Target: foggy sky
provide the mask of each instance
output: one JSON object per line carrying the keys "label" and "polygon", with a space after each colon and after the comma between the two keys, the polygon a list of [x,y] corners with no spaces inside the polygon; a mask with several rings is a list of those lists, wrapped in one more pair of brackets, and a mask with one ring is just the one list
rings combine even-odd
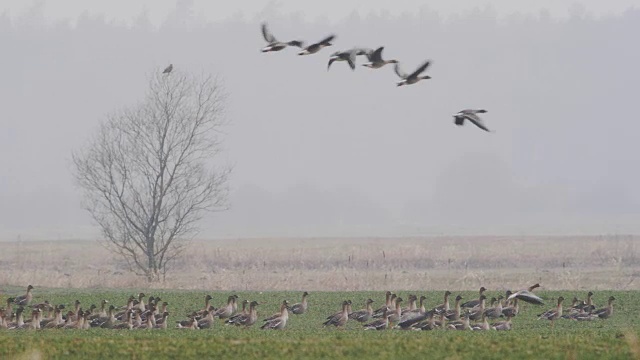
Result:
{"label": "foggy sky", "polygon": [[[640,231],[640,154],[635,143],[640,124],[634,110],[638,97],[640,48],[635,45],[640,28],[640,11],[632,1],[584,2],[535,2],[549,11],[526,5],[516,10],[510,1],[487,1],[493,6],[470,7],[477,2],[457,2],[454,8],[441,1],[409,13],[410,5],[421,2],[405,0],[392,9],[382,8],[382,2],[347,1],[340,10],[334,0],[321,10],[310,2],[243,2],[243,7],[208,10],[202,1],[160,1],[153,11],[142,1],[103,7],[97,1],[90,12],[83,12],[86,2],[62,0],[25,9],[23,2],[10,0],[0,20],[1,109],[0,126],[0,239],[33,238],[88,238],[98,232],[82,208],[70,174],[70,153],[83,145],[108,113],[143,99],[149,73],[170,63],[180,70],[218,74],[230,96],[225,152],[220,161],[233,165],[231,211],[206,216],[200,237],[361,235],[603,233]],[[384,57],[399,59],[407,72],[426,59],[432,59],[431,80],[398,89],[391,65],[375,71],[360,66],[354,73],[344,63],[335,63],[328,73],[325,66],[330,52],[355,46],[375,47],[385,45]],[[335,46],[310,57],[298,57],[293,49],[263,55],[259,23],[266,19],[277,37],[314,41],[336,32]],[[488,108],[484,121],[495,133],[488,134],[468,125],[458,129],[450,116],[462,108]]]}

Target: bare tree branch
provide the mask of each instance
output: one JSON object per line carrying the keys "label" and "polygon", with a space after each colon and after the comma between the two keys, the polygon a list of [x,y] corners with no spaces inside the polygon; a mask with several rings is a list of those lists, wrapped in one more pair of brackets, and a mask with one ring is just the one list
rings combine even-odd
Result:
{"label": "bare tree branch", "polygon": [[126,261],[130,269],[152,281],[166,275],[168,264],[181,254],[188,240],[198,232],[197,224],[204,211],[219,211],[227,208],[227,185],[231,169],[227,167],[212,168],[209,162],[221,153],[221,129],[225,124],[223,114],[226,97],[216,80],[209,76],[200,79],[175,71],[169,75],[158,72],[150,78],[149,91],[144,101],[135,107],[122,110],[109,116],[86,148],[73,154],[74,174],[78,186],[84,193],[84,206],[100,228],[105,239],[102,244]]}

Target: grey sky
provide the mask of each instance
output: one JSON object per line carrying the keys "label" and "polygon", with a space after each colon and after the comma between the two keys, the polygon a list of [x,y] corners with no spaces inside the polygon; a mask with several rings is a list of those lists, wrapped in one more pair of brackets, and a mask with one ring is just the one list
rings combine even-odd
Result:
{"label": "grey sky", "polygon": [[[193,3],[197,14],[208,20],[220,20],[241,12],[246,18],[258,17],[267,12],[276,10],[283,13],[299,13],[307,20],[325,17],[335,20],[356,11],[361,15],[384,12],[393,15],[398,15],[405,12],[412,13],[426,4],[430,8],[445,16],[460,12],[469,11],[472,7],[484,8],[488,6],[493,7],[499,16],[507,16],[513,13],[536,13],[541,9],[547,9],[555,17],[567,17],[571,6],[582,5],[591,13],[599,16],[620,13],[631,7],[640,5],[639,0],[458,0],[454,1],[438,0],[426,2],[421,0],[395,0],[391,3],[387,0],[327,0],[323,1],[303,0],[281,0],[277,1],[257,0],[227,1],[185,0]],[[153,23],[158,24],[175,8],[176,0],[113,0],[109,1],[99,0],[2,0],[2,7],[13,15],[19,15],[29,11],[36,4],[43,3],[45,16],[50,20],[73,19],[85,11],[95,14],[104,14],[106,18],[121,21],[130,21],[142,12],[147,12]]]}
{"label": "grey sky", "polygon": [[[392,9],[384,1],[282,1],[276,5],[261,1],[244,1],[235,8],[214,8],[213,2],[195,1],[192,8],[176,6],[174,1],[46,1],[40,10],[30,11],[24,1],[4,0],[0,8],[0,35],[2,78],[0,130],[0,239],[94,237],[95,230],[80,204],[69,173],[70,152],[81,147],[107,113],[134,104],[143,97],[149,72],[173,63],[178,70],[219,74],[230,94],[228,135],[223,161],[235,164],[231,212],[206,216],[202,236],[341,235],[369,235],[640,232],[640,156],[635,144],[640,123],[629,115],[638,98],[640,48],[634,45],[640,32],[640,9],[625,10],[639,1],[455,1],[430,1],[431,10],[413,11],[412,5],[423,1],[397,1]],[[407,72],[429,57],[434,62],[428,72],[434,79],[398,89],[392,68],[351,70],[337,62],[328,73],[325,66],[330,52],[355,46],[375,47],[385,45],[385,57],[399,59]],[[334,32],[338,35],[334,47],[308,57],[298,57],[291,48],[275,54],[258,53],[264,44],[258,25],[266,18],[277,37],[312,41]],[[457,128],[450,115],[462,108],[488,108],[484,118],[493,135],[470,126]],[[145,7],[150,21],[161,27],[158,32],[139,17]],[[111,18],[136,24],[130,28],[110,23]],[[506,16],[514,11],[531,12],[531,16]],[[78,28],[57,24],[64,17]],[[539,7],[548,7],[551,17],[539,12]],[[79,16],[89,6],[93,15]],[[362,16],[350,15],[357,8]]]}

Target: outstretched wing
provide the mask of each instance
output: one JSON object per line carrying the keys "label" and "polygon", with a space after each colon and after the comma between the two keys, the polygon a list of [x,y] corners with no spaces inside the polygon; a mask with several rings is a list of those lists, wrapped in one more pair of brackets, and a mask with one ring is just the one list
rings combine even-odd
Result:
{"label": "outstretched wing", "polygon": [[382,62],[382,52],[384,48],[385,47],[380,47],[374,51],[368,56],[370,61],[373,62]]}
{"label": "outstretched wing", "polygon": [[303,48],[304,47],[304,43],[303,41],[295,40],[287,43],[287,44],[291,46],[295,46],[299,48]]}
{"label": "outstretched wing", "polygon": [[266,23],[262,23],[262,33],[264,38],[268,43],[272,43],[277,41],[275,37],[269,31]]}
{"label": "outstretched wing", "polygon": [[[482,121],[477,115],[473,114],[468,114],[467,112],[464,117],[473,123],[478,127],[483,130],[490,132],[490,130],[484,125]],[[537,303],[537,299],[540,299],[536,297],[537,298],[534,303]]]}
{"label": "outstretched wing", "polygon": [[336,61],[337,58],[332,56],[329,61],[328,63],[327,70],[328,72],[333,62]]}
{"label": "outstretched wing", "polygon": [[396,63],[394,67],[394,70],[395,72],[400,78],[405,79],[407,78],[407,74],[403,72],[400,68],[399,63]]}
{"label": "outstretched wing", "polygon": [[324,45],[326,46],[331,45],[330,42],[335,39],[335,35],[330,35],[319,42],[318,44]]}
{"label": "outstretched wing", "polygon": [[429,66],[430,65],[430,61],[427,61],[424,63],[411,74],[410,73],[409,77],[416,77],[421,73],[425,71]]}

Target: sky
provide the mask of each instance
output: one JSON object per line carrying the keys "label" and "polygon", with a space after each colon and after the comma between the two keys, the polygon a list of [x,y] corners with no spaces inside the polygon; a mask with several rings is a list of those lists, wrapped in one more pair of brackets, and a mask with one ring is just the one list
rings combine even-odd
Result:
{"label": "sky", "polygon": [[[6,70],[0,86],[2,105],[0,123],[0,240],[90,238],[98,236],[96,227],[81,207],[81,198],[71,176],[70,154],[85,144],[108,114],[143,100],[150,73],[173,63],[178,71],[216,74],[229,94],[224,152],[217,162],[233,165],[229,211],[205,216],[199,237],[342,236],[383,236],[465,234],[603,234],[640,232],[640,152],[634,149],[640,124],[628,115],[638,98],[635,84],[640,83],[640,48],[632,46],[640,29],[640,1],[431,1],[428,9],[419,1],[356,1],[244,1],[240,2],[178,1],[4,1],[0,3],[0,66]],[[330,52],[355,46],[384,47],[384,57],[398,59],[406,72],[431,58],[430,80],[398,89],[391,65],[375,71],[359,66],[355,72],[338,62],[328,72],[326,65]],[[298,57],[292,49],[265,55],[258,51],[264,44],[258,25],[266,20],[278,38],[312,41],[333,33],[338,34],[334,47],[308,57]],[[473,126],[455,127],[451,115],[463,108],[487,108],[483,119],[493,133],[485,133]]]}

